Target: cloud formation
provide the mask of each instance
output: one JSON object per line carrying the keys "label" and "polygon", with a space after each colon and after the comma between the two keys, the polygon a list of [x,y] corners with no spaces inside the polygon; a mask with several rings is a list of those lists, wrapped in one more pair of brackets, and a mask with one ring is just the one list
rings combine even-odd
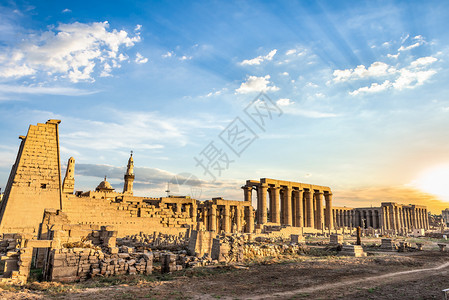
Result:
{"label": "cloud formation", "polygon": [[368,68],[363,65],[360,65],[353,69],[337,70],[333,71],[333,82],[341,82],[363,80],[369,79],[377,81],[349,92],[349,94],[355,96],[364,93],[374,93],[392,89],[401,90],[414,88],[423,84],[431,78],[436,72],[436,70],[430,68],[430,65],[438,61],[437,58],[430,56],[419,58],[411,62],[408,66],[400,68],[395,67],[383,62],[375,62],[368,67]]}
{"label": "cloud formation", "polygon": [[143,57],[139,52],[137,52],[135,60],[136,63],[140,64],[144,64],[148,62],[148,58]]}
{"label": "cloud formation", "polygon": [[278,91],[279,89],[277,86],[271,85],[270,79],[270,75],[267,75],[263,77],[251,76],[249,76],[246,81],[242,83],[240,87],[236,89],[236,93],[241,94],[245,94],[253,92],[261,92],[274,91]]}
{"label": "cloud formation", "polygon": [[[135,30],[135,36],[131,36],[124,30],[109,30],[109,22],[105,22],[61,24],[54,29],[51,29],[40,34],[33,34],[28,36],[23,43],[15,47],[3,47],[0,56],[0,78],[13,79],[39,75],[45,75],[53,77],[68,78],[71,82],[88,81],[95,81],[94,73],[97,68],[102,69],[102,76],[109,76],[113,68],[119,68],[122,61],[128,60],[127,56],[122,52],[122,48],[130,48],[140,41],[140,32]],[[135,62],[141,63],[146,59],[142,57]]]}
{"label": "cloud formation", "polygon": [[245,60],[240,63],[242,65],[260,65],[262,62],[267,61],[271,61],[276,53],[277,51],[277,49],[275,49],[271,51],[266,55],[264,56],[259,56],[255,58],[249,60]]}
{"label": "cloud formation", "polygon": [[80,96],[94,94],[99,91],[92,91],[75,88],[70,87],[56,86],[53,87],[35,86],[6,85],[0,84],[0,95],[7,94],[34,94],[34,95],[38,94],[55,95],[76,96]]}
{"label": "cloud formation", "polygon": [[283,98],[278,100],[277,99],[276,104],[279,106],[288,106],[293,104],[296,103],[287,98]]}

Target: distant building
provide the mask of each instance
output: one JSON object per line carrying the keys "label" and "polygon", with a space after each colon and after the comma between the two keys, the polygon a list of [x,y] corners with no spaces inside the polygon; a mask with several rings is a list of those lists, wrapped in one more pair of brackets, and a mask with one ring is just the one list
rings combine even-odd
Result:
{"label": "distant building", "polygon": [[390,202],[383,202],[380,207],[350,208],[333,207],[333,219],[335,223],[335,228],[350,227],[355,227],[359,226],[363,228],[367,228],[380,229],[386,232],[397,233],[410,232],[415,229],[429,229],[429,221],[427,207],[418,205],[406,205]]}

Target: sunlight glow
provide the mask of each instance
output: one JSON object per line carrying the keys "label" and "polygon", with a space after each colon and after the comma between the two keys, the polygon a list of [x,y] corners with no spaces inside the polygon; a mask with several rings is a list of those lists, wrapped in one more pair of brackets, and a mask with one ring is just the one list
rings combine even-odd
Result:
{"label": "sunlight glow", "polygon": [[417,179],[412,182],[412,185],[417,188],[424,192],[432,194],[437,196],[441,198],[441,200],[449,201],[449,164],[443,165],[424,171]]}

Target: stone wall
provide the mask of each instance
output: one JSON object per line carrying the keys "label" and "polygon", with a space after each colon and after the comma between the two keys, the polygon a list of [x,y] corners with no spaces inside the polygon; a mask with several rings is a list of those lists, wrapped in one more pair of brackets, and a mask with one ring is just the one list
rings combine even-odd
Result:
{"label": "stone wall", "polygon": [[[147,204],[143,202],[141,197],[133,197],[137,203],[121,202],[114,200],[92,198],[90,197],[80,197],[73,195],[64,195],[63,202],[64,211],[72,224],[101,225],[108,225],[113,226],[113,229],[118,232],[118,236],[122,237],[142,233],[151,234],[155,231],[166,234],[174,234],[185,233],[188,228],[192,227],[196,224],[196,220],[190,216],[190,212],[177,212],[163,203],[156,205]],[[197,201],[192,199],[191,201]]]}
{"label": "stone wall", "polygon": [[139,253],[127,253],[107,254],[100,250],[85,248],[74,248],[70,249],[65,248],[52,250],[47,263],[47,267],[44,273],[44,279],[52,281],[67,282],[82,280],[97,276],[108,276],[128,274],[132,275],[137,274],[151,274],[153,267],[153,255],[151,252]]}

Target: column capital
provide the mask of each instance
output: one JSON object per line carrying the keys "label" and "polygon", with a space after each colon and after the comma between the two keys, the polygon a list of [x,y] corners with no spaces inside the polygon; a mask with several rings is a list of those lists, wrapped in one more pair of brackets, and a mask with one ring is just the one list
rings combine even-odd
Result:
{"label": "column capital", "polygon": [[324,193],[324,192],[320,190],[313,191],[315,192],[313,193],[318,194],[323,195]]}
{"label": "column capital", "polygon": [[262,183],[258,186],[261,188],[268,188],[269,187],[268,184],[264,183]]}
{"label": "column capital", "polygon": [[253,188],[254,187],[250,186],[244,185],[246,186],[242,186],[241,189],[248,190],[252,190]]}

